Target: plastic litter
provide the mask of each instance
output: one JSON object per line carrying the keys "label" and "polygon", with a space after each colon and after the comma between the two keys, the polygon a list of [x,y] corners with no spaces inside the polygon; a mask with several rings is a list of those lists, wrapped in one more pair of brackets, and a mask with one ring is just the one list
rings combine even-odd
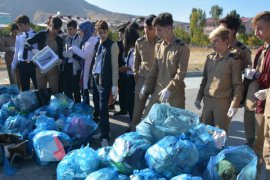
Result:
{"label": "plastic litter", "polygon": [[237,180],[245,180],[247,179],[251,180],[255,180],[256,176],[257,157],[253,150],[247,146],[246,145],[242,145],[242,146],[229,147],[223,150],[216,156],[212,156],[209,161],[207,168],[204,174],[204,179],[218,180],[221,178],[218,174],[218,171],[217,166],[220,161],[225,160],[229,162],[233,165],[236,170],[237,174]]}
{"label": "plastic litter", "polygon": [[191,173],[193,169],[199,160],[199,153],[196,146],[191,142],[186,140],[182,140],[175,136],[166,136],[148,149],[145,155],[145,157],[148,167],[152,170],[158,173],[167,178],[170,178],[177,175],[185,173]]}
{"label": "plastic litter", "polygon": [[84,179],[91,173],[97,170],[98,170],[99,164],[99,159],[97,154],[96,151],[91,148],[87,145],[86,147],[78,149],[72,151],[64,157],[57,167],[57,180],[78,179]]}
{"label": "plastic litter", "polygon": [[144,139],[136,132],[131,132],[122,135],[116,139],[109,154],[109,158],[112,164],[120,173],[128,175],[132,174],[133,170],[138,169],[145,169],[146,167],[146,163],[144,159],[144,157],[146,150],[150,147],[150,143]]}
{"label": "plastic litter", "polygon": [[151,142],[153,144],[160,140],[161,139],[166,136],[173,135],[179,135],[184,132],[188,131],[189,129],[198,125],[199,121],[199,117],[195,114],[189,111],[173,107],[163,104],[154,104],[149,113],[141,122],[141,123],[136,126],[136,131],[147,140]]}
{"label": "plastic litter", "polygon": [[69,136],[64,133],[52,130],[46,130],[41,132],[40,132],[34,136],[33,140],[33,144],[35,152],[39,162],[42,164],[45,164],[49,162],[58,161],[62,160],[66,153],[70,151],[72,146],[72,141]]}

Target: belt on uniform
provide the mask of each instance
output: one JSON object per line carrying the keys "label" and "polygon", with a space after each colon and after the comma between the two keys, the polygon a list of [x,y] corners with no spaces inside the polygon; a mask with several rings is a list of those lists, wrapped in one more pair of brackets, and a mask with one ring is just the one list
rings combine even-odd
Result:
{"label": "belt on uniform", "polygon": [[24,61],[20,61],[18,62],[28,64],[33,63],[33,61],[25,60]]}

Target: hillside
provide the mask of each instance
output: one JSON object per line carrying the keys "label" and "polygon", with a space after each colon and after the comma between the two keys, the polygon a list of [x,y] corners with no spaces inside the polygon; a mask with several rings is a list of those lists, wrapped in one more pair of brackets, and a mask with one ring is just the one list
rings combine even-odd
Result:
{"label": "hillside", "polygon": [[25,14],[29,16],[34,23],[38,23],[43,22],[47,19],[49,15],[55,15],[59,10],[62,15],[68,15],[84,17],[90,17],[95,20],[95,19],[114,20],[129,20],[135,16],[124,14],[111,12],[91,4],[83,0],[0,0],[0,12],[5,12],[10,14],[14,18],[21,14]]}

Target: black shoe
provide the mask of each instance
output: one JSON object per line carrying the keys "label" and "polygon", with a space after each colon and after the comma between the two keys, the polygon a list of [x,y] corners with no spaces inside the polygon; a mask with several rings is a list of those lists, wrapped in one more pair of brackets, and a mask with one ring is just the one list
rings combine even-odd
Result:
{"label": "black shoe", "polygon": [[113,105],[109,105],[108,108],[109,111],[114,111],[115,110],[115,106]]}
{"label": "black shoe", "polygon": [[121,110],[119,111],[114,113],[113,116],[126,115],[127,113],[127,111],[123,111]]}

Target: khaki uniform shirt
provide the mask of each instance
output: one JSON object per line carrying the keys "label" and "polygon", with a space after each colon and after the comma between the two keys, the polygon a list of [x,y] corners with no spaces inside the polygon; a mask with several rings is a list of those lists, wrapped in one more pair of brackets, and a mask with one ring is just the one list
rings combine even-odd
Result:
{"label": "khaki uniform shirt", "polygon": [[216,53],[213,53],[207,56],[206,64],[204,68],[203,77],[197,97],[198,100],[202,100],[203,96],[208,96],[216,98],[233,98],[230,107],[233,108],[238,108],[242,97],[242,91],[241,68],[241,61],[235,58],[235,54],[232,54],[229,50],[222,56]]}
{"label": "khaki uniform shirt", "polygon": [[230,48],[229,46],[230,51],[236,51],[237,55],[238,55],[238,59],[242,60],[241,61],[241,70],[244,71],[244,69],[248,67],[250,65],[251,67],[252,63],[251,57],[251,53],[250,49],[249,49],[243,44],[237,40],[236,40],[231,44]]}
{"label": "khaki uniform shirt", "polygon": [[140,76],[146,78],[153,64],[154,60],[154,58],[155,46],[159,39],[157,37],[152,41],[147,40],[146,36],[143,36],[136,41],[135,46],[135,50],[134,65],[133,69],[135,80]]}
{"label": "khaki uniform shirt", "polygon": [[[184,92],[185,85],[184,80],[187,70],[190,53],[189,48],[180,40],[175,37],[174,36],[168,45],[164,40],[157,43],[155,49],[155,61],[151,69],[148,77],[145,83],[147,93],[152,93],[155,89],[155,91],[159,91],[166,88],[171,92],[171,97],[178,97],[178,94]],[[184,94],[181,95],[184,96]]]}

